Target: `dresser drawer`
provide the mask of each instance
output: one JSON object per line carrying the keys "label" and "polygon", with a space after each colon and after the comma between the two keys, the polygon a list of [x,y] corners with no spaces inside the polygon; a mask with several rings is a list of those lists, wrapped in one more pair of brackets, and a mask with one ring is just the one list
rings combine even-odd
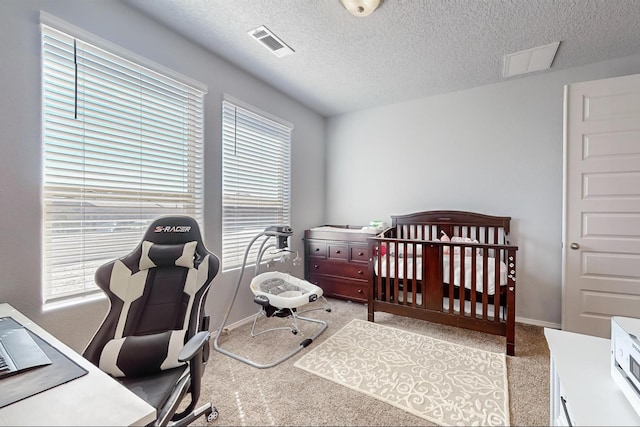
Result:
{"label": "dresser drawer", "polygon": [[344,261],[335,261],[320,259],[310,259],[308,266],[308,274],[317,274],[337,276],[360,280],[368,280],[369,276],[368,266],[366,265],[351,263]]}
{"label": "dresser drawer", "polygon": [[319,257],[326,258],[327,254],[327,244],[325,243],[309,242],[307,245],[307,256],[312,257]]}
{"label": "dresser drawer", "polygon": [[326,276],[311,275],[308,281],[322,287],[324,296],[327,296],[356,301],[367,302],[368,298],[368,282],[351,281],[344,279],[326,277]]}
{"label": "dresser drawer", "polygon": [[329,244],[328,247],[328,259],[348,260],[348,246],[340,244]]}
{"label": "dresser drawer", "polygon": [[349,249],[350,255],[349,259],[353,262],[357,262],[368,263],[368,246],[350,246]]}

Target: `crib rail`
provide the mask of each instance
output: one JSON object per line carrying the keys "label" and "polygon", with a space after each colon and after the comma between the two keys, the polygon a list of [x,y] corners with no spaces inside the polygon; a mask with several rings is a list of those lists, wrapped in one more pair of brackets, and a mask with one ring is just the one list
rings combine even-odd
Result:
{"label": "crib rail", "polygon": [[380,237],[369,238],[369,265],[371,278],[369,293],[369,320],[374,321],[374,311],[383,311],[507,336],[508,349],[514,345],[516,266],[517,246],[505,244],[509,235],[492,227],[454,225],[449,231],[454,235],[490,243],[452,242],[438,241],[436,233],[441,233],[442,226],[425,225],[400,226],[388,230]]}

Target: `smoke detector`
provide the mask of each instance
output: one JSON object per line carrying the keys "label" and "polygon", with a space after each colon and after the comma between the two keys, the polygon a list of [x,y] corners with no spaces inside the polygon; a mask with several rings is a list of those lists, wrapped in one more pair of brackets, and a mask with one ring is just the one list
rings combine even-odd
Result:
{"label": "smoke detector", "polygon": [[290,47],[274,34],[265,26],[261,26],[248,32],[249,35],[278,57],[283,57],[294,53],[294,50],[290,48]]}

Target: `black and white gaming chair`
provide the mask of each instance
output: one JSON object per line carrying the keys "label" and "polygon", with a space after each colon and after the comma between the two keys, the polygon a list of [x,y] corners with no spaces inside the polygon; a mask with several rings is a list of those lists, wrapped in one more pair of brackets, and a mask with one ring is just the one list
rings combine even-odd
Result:
{"label": "black and white gaming chair", "polygon": [[[219,412],[209,403],[194,410],[200,395],[201,378],[209,352],[209,317],[204,315],[204,305],[209,288],[219,269],[219,259],[204,246],[197,222],[192,218],[184,216],[172,216],[156,219],[146,231],[142,241],[130,254],[99,267],[95,275],[96,284],[109,296],[110,309],[98,330],[84,351],[85,357],[157,409],[157,419],[153,425],[188,424],[203,414],[210,421],[216,419]],[[192,397],[187,407],[177,414],[181,401],[188,393]]]}

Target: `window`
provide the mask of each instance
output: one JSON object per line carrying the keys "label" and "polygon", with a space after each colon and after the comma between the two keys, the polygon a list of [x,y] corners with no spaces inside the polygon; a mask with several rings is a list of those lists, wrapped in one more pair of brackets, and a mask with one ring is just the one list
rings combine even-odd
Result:
{"label": "window", "polygon": [[[222,231],[222,261],[223,271],[241,266],[246,248],[252,239],[269,225],[290,225],[290,146],[292,125],[259,111],[236,100],[230,100],[228,96],[223,102],[222,135],[223,152]],[[255,263],[259,245],[254,245],[246,263]]]}
{"label": "window", "polygon": [[45,304],[92,294],[98,291],[93,279],[96,268],[108,261],[126,254],[138,243],[151,220],[161,215],[186,214],[201,222],[203,217],[203,99],[206,89],[181,82],[174,76],[152,70],[146,60],[131,61],[123,50],[85,34],[81,40],[75,33],[82,31],[65,24],[63,32],[42,21],[42,61],[43,220],[43,291]]}

